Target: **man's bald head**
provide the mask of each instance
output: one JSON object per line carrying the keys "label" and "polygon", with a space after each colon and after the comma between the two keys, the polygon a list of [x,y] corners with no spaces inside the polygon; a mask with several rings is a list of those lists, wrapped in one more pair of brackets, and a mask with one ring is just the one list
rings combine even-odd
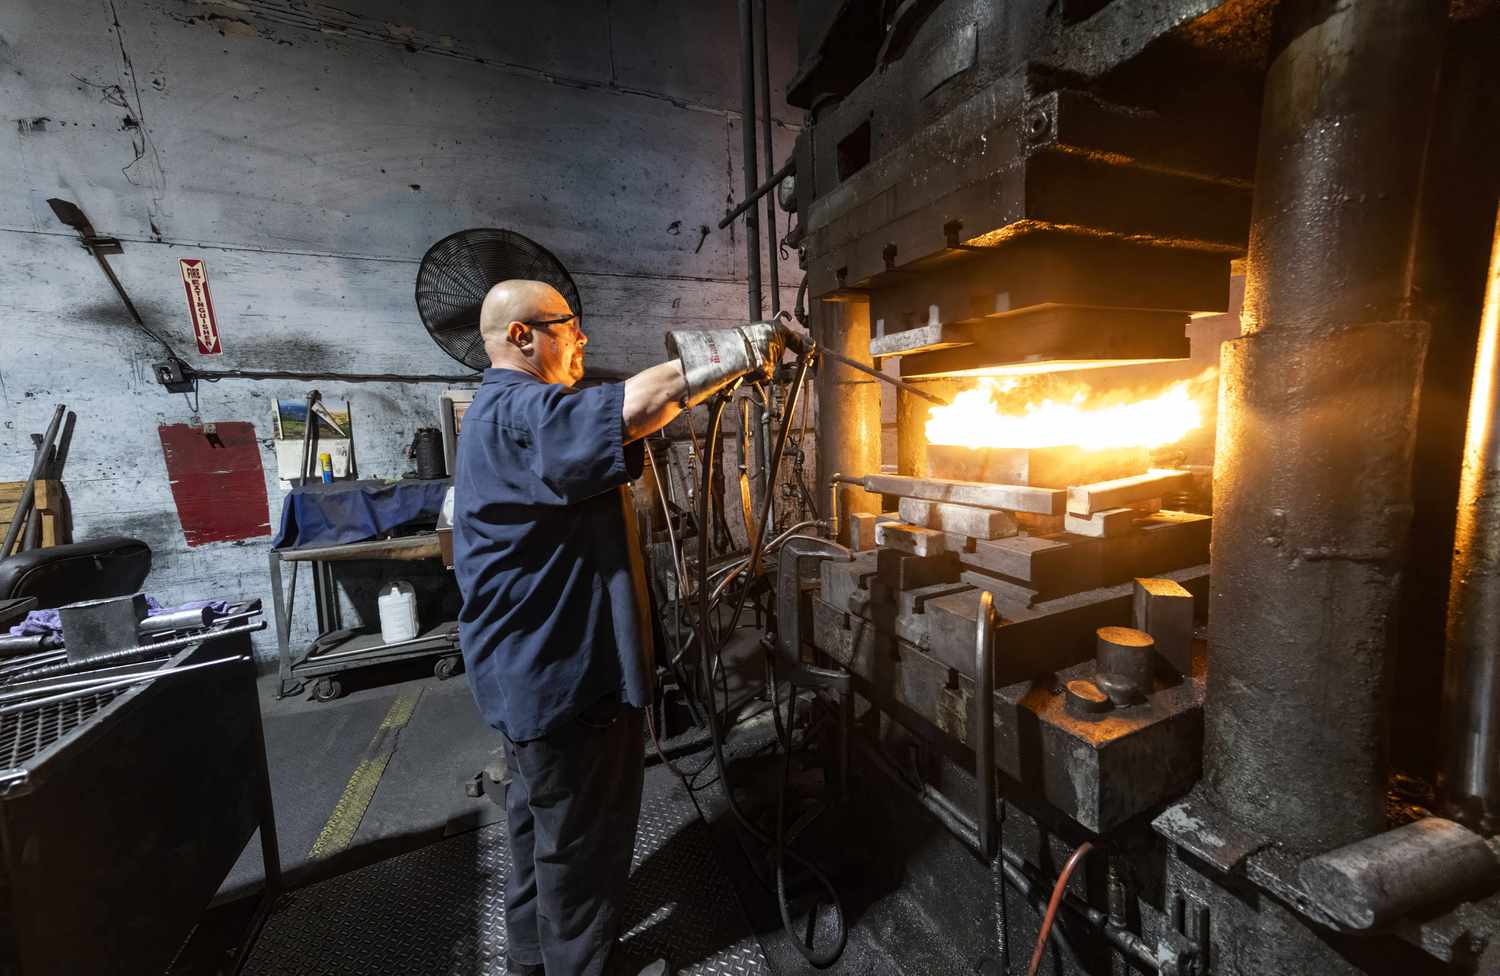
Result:
{"label": "man's bald head", "polygon": [[566,299],[553,286],[540,281],[512,279],[494,285],[486,295],[480,310],[480,333],[493,367],[517,369],[530,373],[546,382],[572,386],[583,376],[583,348],[588,342]]}

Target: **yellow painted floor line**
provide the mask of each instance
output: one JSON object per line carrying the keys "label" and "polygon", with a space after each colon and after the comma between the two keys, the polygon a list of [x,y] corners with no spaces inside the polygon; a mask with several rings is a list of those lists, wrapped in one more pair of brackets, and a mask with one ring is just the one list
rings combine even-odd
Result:
{"label": "yellow painted floor line", "polygon": [[365,755],[356,766],[332,812],[309,852],[308,860],[316,860],[334,855],[348,847],[359,827],[394,752],[399,732],[410,720],[423,690],[419,688],[403,692],[394,700],[367,748]]}

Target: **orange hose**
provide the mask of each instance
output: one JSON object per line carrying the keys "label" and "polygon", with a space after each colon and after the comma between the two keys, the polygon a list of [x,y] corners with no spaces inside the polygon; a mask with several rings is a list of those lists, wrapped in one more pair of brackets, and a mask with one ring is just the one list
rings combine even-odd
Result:
{"label": "orange hose", "polygon": [[1072,853],[1058,877],[1053,889],[1026,976],[1036,976],[1039,970],[1049,936],[1071,875],[1077,866],[1093,848],[1092,842],[1085,841]]}

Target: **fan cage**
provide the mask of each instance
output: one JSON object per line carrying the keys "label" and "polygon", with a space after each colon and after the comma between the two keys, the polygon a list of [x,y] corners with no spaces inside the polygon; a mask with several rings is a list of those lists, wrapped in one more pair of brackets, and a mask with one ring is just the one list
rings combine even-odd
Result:
{"label": "fan cage", "polygon": [[433,245],[422,259],[417,276],[415,299],[422,322],[436,344],[455,359],[477,370],[489,365],[479,330],[479,315],[483,299],[493,285],[509,279],[537,280],[552,285],[564,297],[573,313],[581,318],[583,311],[575,282],[558,259],[542,245],[516,232],[492,228],[475,228],[454,233]]}

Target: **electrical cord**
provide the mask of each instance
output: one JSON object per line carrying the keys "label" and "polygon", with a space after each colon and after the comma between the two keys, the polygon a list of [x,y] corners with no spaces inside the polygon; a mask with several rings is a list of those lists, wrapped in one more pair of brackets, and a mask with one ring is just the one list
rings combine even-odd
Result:
{"label": "electrical cord", "polygon": [[1063,898],[1071,874],[1093,848],[1092,842],[1085,841],[1072,853],[1058,877],[1054,886],[1027,972],[1027,976],[1036,976],[1040,967],[1047,941]]}
{"label": "electrical cord", "polygon": [[483,376],[479,373],[460,375],[382,373],[356,373],[317,371],[226,369],[204,370],[184,364],[188,379],[217,382],[223,379],[285,380],[326,380],[348,382],[477,383]]}
{"label": "electrical cord", "polygon": [[[777,899],[785,930],[808,963],[819,968],[828,966],[841,955],[848,938],[847,924],[837,890],[830,879],[809,860],[791,849],[782,848],[776,837],[770,837],[750,820],[740,807],[728,779],[723,740],[716,708],[708,707],[707,712],[714,757],[722,790],[732,815],[754,839],[778,853],[780,861],[791,860],[809,872],[828,893],[836,914],[837,935],[833,945],[821,952],[808,945],[793,932],[783,884],[778,884]],[[710,690],[713,684],[709,646],[715,647],[713,658],[719,658],[723,645],[710,640],[710,605],[707,578],[708,540],[703,532],[699,534],[698,588],[700,645],[699,667]],[[712,463],[726,399],[720,395],[711,402],[708,433],[704,441],[701,490],[698,501],[700,524],[707,524],[709,502],[712,492],[711,481]],[[800,361],[771,466],[773,479],[782,458],[795,402],[806,374],[810,357],[804,353]],[[733,634],[750,587],[747,583],[742,591],[726,634]],[[767,492],[764,505],[770,505],[772,494]],[[777,804],[784,803],[784,789]],[[752,552],[752,564],[759,554]]]}

